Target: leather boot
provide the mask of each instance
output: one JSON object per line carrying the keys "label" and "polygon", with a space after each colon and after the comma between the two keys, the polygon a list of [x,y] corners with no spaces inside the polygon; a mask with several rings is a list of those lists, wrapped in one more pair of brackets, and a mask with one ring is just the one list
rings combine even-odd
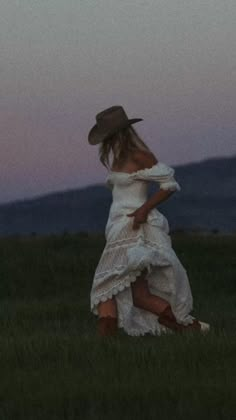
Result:
{"label": "leather boot", "polygon": [[158,321],[159,323],[176,332],[177,332],[181,333],[183,330],[182,325],[177,323],[176,319],[173,313],[170,304],[159,316]]}
{"label": "leather boot", "polygon": [[185,325],[177,323],[176,319],[173,313],[170,304],[160,315],[158,321],[159,323],[176,332],[181,333],[185,331],[188,331],[197,330],[201,331],[201,323],[196,319],[194,319],[192,324]]}
{"label": "leather boot", "polygon": [[98,320],[98,332],[100,336],[112,336],[116,335],[118,328],[118,321],[116,317],[107,316],[105,317],[100,317]]}

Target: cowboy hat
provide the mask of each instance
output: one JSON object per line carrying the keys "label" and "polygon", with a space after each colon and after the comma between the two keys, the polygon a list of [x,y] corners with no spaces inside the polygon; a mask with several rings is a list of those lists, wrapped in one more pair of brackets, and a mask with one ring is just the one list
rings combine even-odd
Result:
{"label": "cowboy hat", "polygon": [[122,106],[118,106],[113,106],[104,110],[96,115],[96,119],[97,123],[89,132],[88,137],[88,142],[93,145],[97,144],[110,137],[120,130],[129,126],[135,123],[144,120],[140,118],[128,119],[128,118]]}

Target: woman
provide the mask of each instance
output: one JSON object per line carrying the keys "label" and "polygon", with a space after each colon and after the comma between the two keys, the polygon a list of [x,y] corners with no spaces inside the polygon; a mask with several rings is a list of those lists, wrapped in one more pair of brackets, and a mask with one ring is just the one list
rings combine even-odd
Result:
{"label": "woman", "polygon": [[[122,106],[114,106],[99,113],[96,117],[97,124],[89,131],[88,140],[91,145],[99,144],[100,162],[110,170],[105,183],[112,191],[113,200],[110,210],[105,230],[106,244],[95,272],[90,296],[91,302],[91,311],[98,316],[98,334],[103,335],[114,335],[120,326],[128,335],[143,335],[147,333],[158,335],[162,333],[198,330],[204,332],[209,331],[210,325],[193,318],[190,314],[193,308],[193,299],[186,271],[173,250],[169,230],[168,220],[155,207],[181,188],[174,177],[174,169],[159,161],[133,128],[131,125],[143,119],[137,118],[129,120]],[[159,184],[160,190],[148,199],[147,196],[148,184],[152,180]],[[113,155],[113,161],[111,167],[109,161],[110,151]]]}

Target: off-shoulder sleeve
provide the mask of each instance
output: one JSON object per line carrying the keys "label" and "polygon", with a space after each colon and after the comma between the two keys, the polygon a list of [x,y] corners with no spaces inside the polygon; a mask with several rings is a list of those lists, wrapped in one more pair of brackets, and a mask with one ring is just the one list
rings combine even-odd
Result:
{"label": "off-shoulder sleeve", "polygon": [[159,162],[150,168],[146,168],[142,170],[140,170],[133,174],[134,179],[137,179],[153,181],[158,183],[160,188],[164,190],[179,191],[182,189],[174,177],[175,171],[173,168],[161,162]]}

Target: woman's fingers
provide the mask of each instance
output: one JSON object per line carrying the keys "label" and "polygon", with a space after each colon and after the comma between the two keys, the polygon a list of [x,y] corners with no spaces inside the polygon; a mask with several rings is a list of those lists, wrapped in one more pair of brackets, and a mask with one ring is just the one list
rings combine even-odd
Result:
{"label": "woman's fingers", "polygon": [[133,227],[133,229],[138,229],[139,228],[141,223],[143,222],[134,220]]}
{"label": "woman's fingers", "polygon": [[138,226],[142,223],[145,223],[146,221],[146,217],[144,217],[142,213],[140,211],[136,210],[133,212],[126,215],[129,216],[134,216],[133,229],[137,229],[141,226]]}

